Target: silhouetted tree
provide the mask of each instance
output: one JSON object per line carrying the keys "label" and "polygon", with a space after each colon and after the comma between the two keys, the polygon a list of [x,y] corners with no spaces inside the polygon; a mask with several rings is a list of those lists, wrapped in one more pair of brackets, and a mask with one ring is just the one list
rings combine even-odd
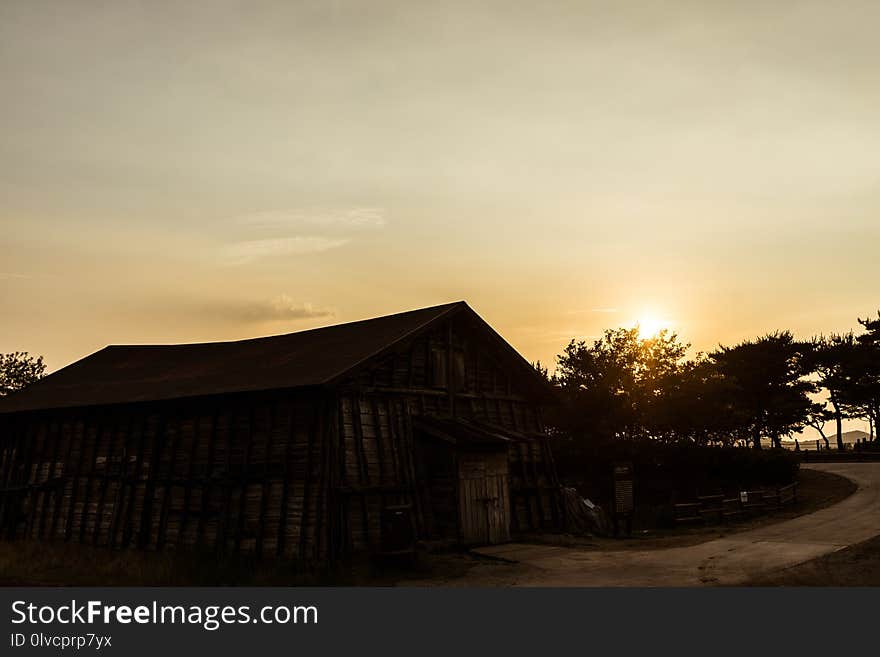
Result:
{"label": "silhouetted tree", "polygon": [[814,403],[809,411],[807,418],[807,425],[815,429],[819,433],[825,444],[825,449],[830,449],[830,442],[824,431],[824,428],[828,421],[834,418],[833,411],[829,410],[826,403]]}
{"label": "silhouetted tree", "polygon": [[733,402],[735,390],[731,381],[721,376],[714,363],[703,355],[699,355],[694,359],[683,363],[677,371],[664,378],[662,390],[654,398],[654,405],[649,417],[652,424],[652,435],[665,437],[668,441],[689,440],[699,444],[712,444],[731,445],[737,438],[745,421]]}
{"label": "silhouetted tree", "polygon": [[807,372],[802,345],[795,341],[791,333],[786,331],[770,334],[752,341],[745,341],[733,347],[721,347],[709,356],[720,374],[728,383],[735,416],[742,420],[742,428],[750,438],[754,447],[760,449],[762,436],[770,437],[775,447],[781,447],[781,437],[799,431],[806,425],[811,404],[808,394],[815,386],[803,378]]}
{"label": "silhouetted tree", "polygon": [[582,437],[590,436],[603,440],[625,434],[634,422],[632,397],[634,393],[636,364],[638,360],[638,334],[636,330],[618,329],[606,331],[602,338],[588,345],[585,341],[571,341],[557,360],[556,380],[562,393],[563,407],[559,410],[558,421],[571,436]]}
{"label": "silhouetted tree", "polygon": [[[654,438],[668,442],[685,441],[701,444],[729,445],[744,442],[760,449],[763,436],[771,439],[775,447],[781,447],[781,438],[813,425],[829,448],[831,443],[823,428],[830,419],[836,422],[838,448],[842,449],[842,420],[847,417],[868,417],[874,426],[880,426],[880,312],[877,319],[859,320],[866,332],[856,338],[853,334],[821,336],[806,343],[797,342],[789,331],[778,332],[686,360],[687,345],[680,342],[676,334],[664,331],[652,338],[640,339],[637,328],[607,330],[600,339],[590,342],[572,340],[558,358],[558,367],[553,376],[538,362],[535,369],[558,387],[562,403],[548,415],[550,423],[573,441],[591,438],[597,443],[612,439]],[[809,397],[820,389],[828,390],[829,400],[818,404]],[[815,373],[817,382],[806,379]]]}
{"label": "silhouetted tree", "polygon": [[808,368],[818,376],[818,385],[827,391],[831,408],[829,417],[835,421],[838,450],[842,451],[844,447],[842,436],[842,425],[843,419],[859,413],[855,409],[858,405],[856,400],[855,381],[859,367],[857,344],[852,332],[840,335],[820,336],[810,342],[806,351]]}
{"label": "silhouetted tree", "polygon": [[552,382],[552,378],[547,367],[542,364],[540,360],[530,363],[534,369],[545,379],[549,382]]}
{"label": "silhouetted tree", "polygon": [[591,343],[572,340],[558,359],[558,365],[554,380],[560,388],[564,408],[557,415],[559,421],[572,436],[592,436],[600,440],[644,437],[650,435],[653,424],[651,417],[673,378],[679,371],[688,346],[679,342],[676,334],[662,331],[655,337],[644,339],[639,337],[638,328],[606,330],[601,338]]}
{"label": "silhouetted tree", "polygon": [[25,352],[13,352],[0,355],[0,396],[5,396],[30,384],[42,378],[46,369],[41,356],[34,357]]}
{"label": "silhouetted tree", "polygon": [[874,430],[880,425],[880,311],[877,318],[858,319],[859,323],[864,327],[864,333],[857,337],[853,358],[849,363],[850,385],[847,391],[846,401],[856,415],[868,417]]}

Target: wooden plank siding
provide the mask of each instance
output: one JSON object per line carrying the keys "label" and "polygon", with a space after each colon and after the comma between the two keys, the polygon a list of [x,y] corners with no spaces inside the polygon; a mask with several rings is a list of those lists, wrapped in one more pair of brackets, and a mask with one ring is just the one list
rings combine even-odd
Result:
{"label": "wooden plank siding", "polygon": [[[514,533],[560,527],[561,520],[556,477],[538,403],[483,328],[451,318],[396,344],[394,349],[355,368],[331,385],[65,409],[25,411],[0,415],[0,537],[62,541],[121,549],[168,550],[187,549],[316,562],[380,549],[383,508],[409,504],[419,538],[461,538],[457,456],[422,443],[413,429],[413,416],[451,417],[493,425],[509,436],[507,468],[502,517]],[[507,537],[507,529],[498,526],[491,535]]]}
{"label": "wooden plank siding", "polygon": [[[540,408],[505,368],[501,356],[470,326],[458,326],[453,320],[415,338],[339,385],[343,391],[340,414],[345,430],[346,477],[361,477],[374,481],[381,476],[380,465],[391,473],[396,465],[383,450],[383,431],[373,429],[382,421],[375,408],[404,406],[406,416],[450,416],[483,422],[510,430],[511,435],[529,437],[511,443],[509,449],[510,514],[512,530],[520,533],[560,527],[562,521],[558,495],[559,485],[547,440],[536,437],[545,432]],[[421,503],[430,498],[436,500],[438,493],[423,485],[410,490],[405,479],[397,478],[387,482],[403,503]],[[370,537],[356,528],[352,538],[354,547],[371,546]],[[365,517],[362,509],[353,511],[363,527],[374,527],[372,516]],[[419,525],[425,536],[433,535],[432,518],[428,518],[428,526]],[[457,504],[454,496],[449,502]]]}
{"label": "wooden plank siding", "polygon": [[327,557],[327,526],[317,505],[326,504],[329,461],[320,456],[323,444],[321,415],[334,406],[323,397],[273,393],[208,400],[46,412],[0,417],[0,520],[3,537],[67,541],[117,548],[139,547],[150,550],[186,548],[231,551],[312,561]]}

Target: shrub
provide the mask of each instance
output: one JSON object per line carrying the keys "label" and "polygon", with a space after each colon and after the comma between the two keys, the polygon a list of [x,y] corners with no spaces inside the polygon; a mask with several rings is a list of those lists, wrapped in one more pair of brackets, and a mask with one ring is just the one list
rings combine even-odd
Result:
{"label": "shrub", "polygon": [[631,461],[634,469],[634,486],[637,505],[667,505],[675,501],[692,499],[696,496],[724,492],[730,493],[744,489],[784,485],[796,479],[799,466],[797,455],[792,452],[778,449],[758,450],[735,447],[714,447],[691,444],[670,444],[652,440],[614,441],[598,444],[579,444],[569,439],[559,438],[553,448],[560,476],[565,484],[577,487],[584,495],[606,506],[610,501],[613,487],[612,466],[615,461]]}

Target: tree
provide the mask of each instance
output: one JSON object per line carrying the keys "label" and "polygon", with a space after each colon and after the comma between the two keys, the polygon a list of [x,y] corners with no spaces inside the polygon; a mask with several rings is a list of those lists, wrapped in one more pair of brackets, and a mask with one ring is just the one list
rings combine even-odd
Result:
{"label": "tree", "polygon": [[808,371],[803,354],[803,345],[796,342],[790,332],[786,331],[766,335],[753,341],[745,341],[733,347],[721,347],[709,356],[720,374],[728,382],[733,414],[742,421],[742,430],[747,432],[755,448],[760,450],[762,436],[770,437],[775,447],[781,447],[781,437],[799,431],[806,425],[811,405],[808,393],[814,390],[814,385],[803,378]]}
{"label": "tree", "polygon": [[46,369],[41,356],[34,357],[25,352],[14,352],[0,355],[0,396],[5,396],[26,386],[42,378]]}
{"label": "tree", "polygon": [[542,364],[540,360],[539,360],[532,363],[531,364],[538,374],[547,381],[552,383],[552,378],[547,367]]}
{"label": "tree", "polygon": [[830,417],[835,420],[838,449],[842,451],[844,447],[842,436],[842,422],[844,418],[853,415],[852,409],[856,406],[854,384],[857,367],[857,344],[852,332],[846,334],[815,337],[808,345],[806,351],[808,367],[810,371],[818,375],[818,385],[827,390],[831,407]]}
{"label": "tree", "polygon": [[846,401],[857,416],[868,416],[874,431],[880,426],[880,311],[876,320],[868,318],[858,320],[865,330],[863,334],[857,336],[852,360],[848,364],[851,381],[847,394]]}
{"label": "tree", "polygon": [[654,406],[649,416],[652,426],[652,435],[665,437],[669,441],[686,440],[705,445],[711,444],[728,445],[735,443],[744,422],[733,403],[734,391],[731,381],[721,376],[713,362],[702,354],[698,354],[695,358],[682,364],[677,371],[666,377],[662,393],[654,398]]}
{"label": "tree", "polygon": [[635,373],[638,356],[638,335],[636,330],[618,329],[606,331],[602,338],[588,345],[585,341],[571,341],[557,360],[556,381],[562,393],[563,406],[559,411],[558,421],[569,434],[577,437],[594,436],[601,441],[624,435],[635,422],[632,400],[635,384]]}
{"label": "tree", "polygon": [[592,343],[572,340],[557,360],[558,367],[553,381],[560,387],[564,406],[557,415],[558,420],[572,436],[593,436],[601,440],[617,438],[635,438],[649,436],[655,423],[650,419],[671,380],[680,369],[688,346],[679,342],[676,334],[662,331],[656,337],[641,339],[637,328],[606,330],[602,337]]}
{"label": "tree", "polygon": [[830,449],[830,441],[825,433],[824,428],[828,421],[834,418],[833,412],[827,408],[827,403],[814,403],[809,411],[806,424],[815,429],[819,433],[825,444],[825,449]]}

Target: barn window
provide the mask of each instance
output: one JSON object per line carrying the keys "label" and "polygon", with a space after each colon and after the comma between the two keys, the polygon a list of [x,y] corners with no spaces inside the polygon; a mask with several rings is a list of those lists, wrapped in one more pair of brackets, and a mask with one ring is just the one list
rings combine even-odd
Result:
{"label": "barn window", "polygon": [[466,373],[465,360],[465,356],[463,350],[456,350],[454,354],[454,360],[453,364],[454,368],[453,375],[454,385],[457,390],[465,390],[467,387]]}
{"label": "barn window", "polygon": [[447,387],[447,378],[446,355],[445,351],[441,349],[432,349],[432,386],[439,388],[443,388]]}

